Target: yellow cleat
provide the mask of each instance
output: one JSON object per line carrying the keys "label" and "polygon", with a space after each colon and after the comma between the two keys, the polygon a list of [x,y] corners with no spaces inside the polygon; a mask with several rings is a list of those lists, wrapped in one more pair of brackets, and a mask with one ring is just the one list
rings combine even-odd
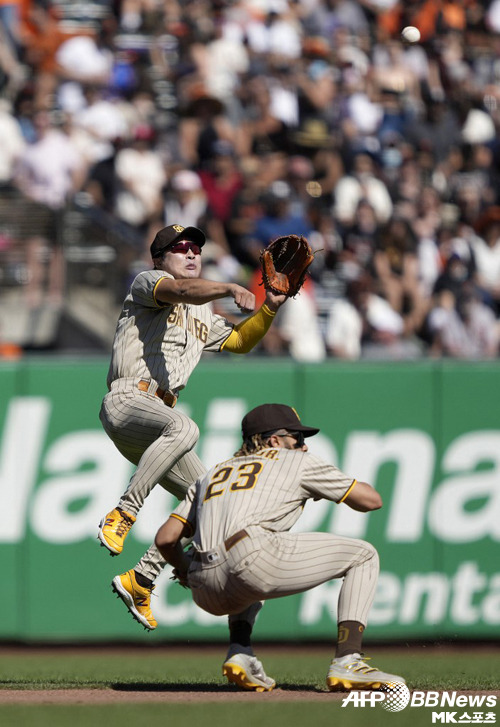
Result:
{"label": "yellow cleat", "polygon": [[98,537],[102,546],[106,547],[112,556],[119,555],[123,549],[125,539],[137,518],[120,508],[115,508],[106,515],[101,521],[99,528]]}
{"label": "yellow cleat", "polygon": [[156,586],[146,587],[140,586],[137,582],[134,569],[115,577],[112,582],[112,589],[125,604],[135,620],[142,624],[146,630],[154,630],[157,626],[157,622],[154,617],[151,610],[151,594]]}
{"label": "yellow cleat", "polygon": [[341,658],[332,661],[328,672],[326,682],[330,691],[344,691],[370,689],[375,690],[379,689],[386,685],[396,682],[405,683],[403,677],[383,672],[377,668],[369,666],[365,661],[363,661],[359,653],[347,655]]}
{"label": "yellow cleat", "polygon": [[223,665],[223,675],[227,677],[229,683],[234,684],[243,689],[259,692],[270,691],[276,686],[276,682],[271,678],[267,676],[260,661],[254,656],[243,654],[236,654],[227,658]]}

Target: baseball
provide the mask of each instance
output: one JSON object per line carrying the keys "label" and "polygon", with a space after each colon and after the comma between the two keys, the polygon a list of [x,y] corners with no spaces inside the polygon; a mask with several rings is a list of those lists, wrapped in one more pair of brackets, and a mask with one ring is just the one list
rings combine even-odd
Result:
{"label": "baseball", "polygon": [[403,29],[401,33],[402,39],[408,43],[413,44],[419,41],[421,36],[420,32],[417,27],[412,26],[408,26]]}

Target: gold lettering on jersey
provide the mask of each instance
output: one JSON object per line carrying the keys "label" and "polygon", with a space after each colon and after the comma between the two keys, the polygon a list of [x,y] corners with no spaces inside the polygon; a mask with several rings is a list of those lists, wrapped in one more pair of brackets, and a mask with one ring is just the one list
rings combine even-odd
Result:
{"label": "gold lettering on jersey", "polygon": [[172,309],[167,318],[167,322],[180,327],[184,327],[184,313],[183,309],[181,305],[173,305]]}
{"label": "gold lettering on jersey", "polygon": [[183,305],[174,305],[171,310],[167,318],[167,322],[171,324],[185,329],[204,344],[207,342],[209,330],[208,327],[204,322],[188,313],[185,318]]}
{"label": "gold lettering on jersey", "polygon": [[230,466],[223,467],[215,472],[206,490],[203,501],[205,502],[212,498],[223,494],[226,488],[224,487],[220,488],[221,485],[233,479],[228,491],[239,491],[252,489],[256,485],[259,475],[263,468],[263,463],[257,461],[253,461],[248,463],[242,464],[236,469],[236,477],[233,478],[234,467]]}
{"label": "gold lettering on jersey", "polygon": [[233,491],[251,489],[256,485],[257,479],[263,467],[263,463],[254,461],[249,463],[240,465],[238,468],[238,477],[235,482],[231,485],[230,489]]}
{"label": "gold lettering on jersey", "polygon": [[278,450],[274,449],[270,449],[268,450],[262,451],[261,456],[268,459],[276,459],[278,454]]}
{"label": "gold lettering on jersey", "polygon": [[186,327],[189,332],[204,343],[206,343],[208,336],[208,328],[205,323],[194,317],[189,315],[187,321],[187,325]]}
{"label": "gold lettering on jersey", "polygon": [[233,471],[233,467],[224,467],[216,472],[215,472],[206,490],[204,501],[205,502],[211,498],[223,494],[225,488],[217,490],[216,488],[220,485],[227,481],[231,475]]}

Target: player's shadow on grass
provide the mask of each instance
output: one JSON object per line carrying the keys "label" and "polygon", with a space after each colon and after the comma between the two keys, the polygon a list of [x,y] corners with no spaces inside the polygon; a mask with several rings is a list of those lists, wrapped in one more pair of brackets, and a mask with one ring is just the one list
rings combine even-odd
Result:
{"label": "player's shadow on grass", "polygon": [[[111,688],[116,691],[133,692],[220,692],[218,693],[239,691],[234,685],[224,684],[205,683],[201,682],[196,684],[190,683],[149,683],[145,682],[135,683],[118,683],[111,684]],[[277,688],[284,691],[303,691],[318,692],[323,691],[319,688],[308,684],[282,685],[277,684]]]}

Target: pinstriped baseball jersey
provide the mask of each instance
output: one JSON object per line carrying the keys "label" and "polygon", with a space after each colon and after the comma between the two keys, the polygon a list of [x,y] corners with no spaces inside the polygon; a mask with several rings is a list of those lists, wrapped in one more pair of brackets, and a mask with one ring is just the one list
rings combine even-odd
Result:
{"label": "pinstriped baseball jersey", "polygon": [[328,464],[311,454],[298,450],[268,448],[251,455],[233,458],[216,466],[190,487],[185,499],[176,509],[172,515],[190,524],[195,534],[194,542],[201,551],[210,550],[241,529],[254,525],[276,532],[288,531],[297,520],[307,499],[324,499],[339,502],[345,498],[355,481],[336,467]]}
{"label": "pinstriped baseball jersey", "polygon": [[164,304],[156,300],[155,291],[160,280],[167,278],[173,279],[172,275],[160,270],[150,270],[139,273],[133,282],[125,299],[116,329],[107,381],[109,389],[112,382],[120,378],[135,378],[154,379],[160,388],[176,391],[185,387],[191,373],[198,363],[203,351],[218,351],[233,329],[233,325],[222,317],[213,313],[209,305],[175,304]]}

